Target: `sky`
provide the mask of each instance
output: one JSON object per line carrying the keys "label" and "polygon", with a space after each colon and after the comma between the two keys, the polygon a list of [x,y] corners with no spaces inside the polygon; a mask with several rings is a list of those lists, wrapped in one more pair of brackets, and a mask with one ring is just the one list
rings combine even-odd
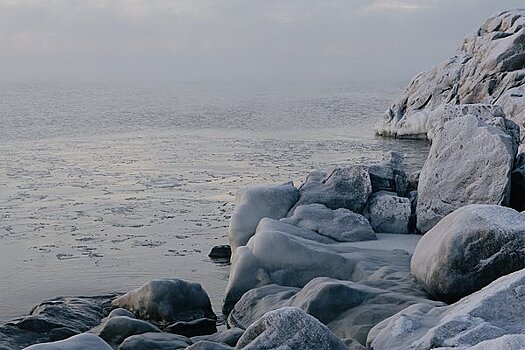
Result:
{"label": "sky", "polygon": [[5,81],[46,80],[157,80],[276,79],[290,80],[317,79],[356,81],[407,81],[412,76],[453,55],[465,35],[476,30],[486,18],[497,11],[525,6],[522,0],[340,0],[0,0],[0,78]]}

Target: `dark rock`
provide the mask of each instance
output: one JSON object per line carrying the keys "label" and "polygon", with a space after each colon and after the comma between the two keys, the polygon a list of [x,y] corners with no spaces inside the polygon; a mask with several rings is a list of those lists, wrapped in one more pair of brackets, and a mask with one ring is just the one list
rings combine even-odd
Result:
{"label": "dark rock", "polygon": [[183,335],[187,337],[191,337],[195,336],[212,334],[217,332],[216,323],[215,319],[202,318],[186,322],[180,321],[170,325],[164,328],[163,331],[166,332]]}
{"label": "dark rock", "polygon": [[194,344],[186,349],[187,350],[233,350],[234,348],[227,345],[208,341],[199,341]]}
{"label": "dark rock", "polygon": [[107,320],[96,334],[107,342],[113,346],[117,346],[123,342],[127,338],[131,336],[149,332],[162,332],[159,328],[147,322],[125,316],[115,316]]}
{"label": "dark rock", "polygon": [[232,253],[231,251],[231,247],[228,245],[216,245],[218,246],[214,246],[208,255],[210,258],[215,259],[223,259],[229,261]]}
{"label": "dark rock", "polygon": [[206,341],[225,344],[234,347],[237,343],[238,339],[241,337],[245,330],[235,327],[234,327],[227,330],[215,333],[210,335],[196,336],[190,339],[195,343],[202,341]]}
{"label": "dark rock", "polygon": [[73,336],[79,334],[79,332],[70,328],[66,327],[58,327],[60,328],[55,328],[50,331],[49,334],[49,339],[50,341],[54,341],[63,340]]}
{"label": "dark rock", "polygon": [[181,335],[166,333],[145,333],[137,335],[133,335],[126,338],[118,348],[120,350],[170,350],[185,349],[194,343],[191,340]]}
{"label": "dark rock", "polygon": [[521,153],[516,157],[514,169],[511,174],[511,189],[509,205],[512,208],[518,211],[525,211],[525,153]]}

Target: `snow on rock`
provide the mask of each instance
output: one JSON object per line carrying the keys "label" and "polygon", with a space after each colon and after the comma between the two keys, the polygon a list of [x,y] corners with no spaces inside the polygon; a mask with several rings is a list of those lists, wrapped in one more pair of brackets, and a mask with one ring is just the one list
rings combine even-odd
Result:
{"label": "snow on rock", "polygon": [[103,340],[99,337],[93,334],[89,333],[81,333],[83,334],[76,335],[67,339],[54,342],[43,343],[37,344],[24,348],[23,350],[112,350],[111,346],[110,346]]}
{"label": "snow on rock", "polygon": [[237,247],[245,245],[253,234],[260,220],[265,217],[279,219],[286,216],[291,207],[296,203],[299,197],[299,192],[291,182],[276,186],[256,186],[247,188],[239,191],[236,196],[235,202],[236,206],[231,218],[228,233],[231,249],[233,253]]}
{"label": "snow on rock", "polygon": [[379,135],[426,137],[433,111],[444,105],[467,104],[479,103],[484,104],[500,105],[508,118],[512,120],[522,127],[525,127],[525,9],[517,9],[498,13],[491,17],[474,33],[466,36],[462,44],[453,57],[414,77],[404,92],[386,112],[384,118],[376,125],[376,131]]}
{"label": "snow on rock", "polygon": [[481,290],[462,299],[451,305],[437,307],[423,303],[410,306],[376,325],[368,334],[367,345],[374,350],[403,350],[416,349],[420,350],[441,349],[503,349],[516,350],[523,349],[523,344],[516,346],[525,333],[525,314],[523,310],[523,299],[525,295],[525,270],[521,270],[500,278]]}
{"label": "snow on rock", "polygon": [[395,192],[381,191],[373,194],[364,210],[363,214],[370,222],[375,232],[394,233],[409,233],[409,225],[412,212],[411,200],[409,198],[397,196]]}
{"label": "snow on rock", "polygon": [[432,145],[427,159],[420,174],[418,188],[418,195],[416,208],[417,220],[417,228],[423,233],[428,231],[445,216],[460,207],[473,203],[507,205],[509,201],[510,191],[510,175],[514,165],[514,159],[518,145],[515,133],[515,127],[504,122],[493,121],[491,125],[471,115],[467,115],[452,120],[444,124],[443,130],[439,132]]}

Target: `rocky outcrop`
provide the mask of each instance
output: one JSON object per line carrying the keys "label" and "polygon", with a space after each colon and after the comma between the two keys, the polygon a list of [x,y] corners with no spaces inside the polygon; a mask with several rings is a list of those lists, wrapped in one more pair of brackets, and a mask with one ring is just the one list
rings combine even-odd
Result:
{"label": "rocky outcrop", "polygon": [[468,35],[453,57],[414,77],[405,91],[386,112],[383,120],[378,123],[376,130],[378,134],[404,137],[409,136],[426,138],[431,112],[446,104],[468,104],[481,103],[501,106],[508,117],[522,127],[525,127],[525,9],[502,11],[489,18],[475,33]]}
{"label": "rocky outcrop", "polygon": [[[437,348],[446,349],[523,349],[523,343],[516,347],[516,339],[522,339],[525,332],[525,314],[523,310],[523,299],[525,295],[525,270],[521,270],[500,278],[481,290],[464,298],[452,305],[437,307],[422,303],[411,306],[376,325],[369,333],[367,343],[372,350],[405,350],[409,349],[428,350]],[[510,347],[499,347],[506,344]]]}
{"label": "rocky outcrop", "polygon": [[424,235],[418,243],[411,261],[411,271],[413,276],[429,294],[438,299],[450,302],[475,292],[501,276],[525,268],[525,216],[512,209],[494,205],[469,205],[455,211],[444,218],[431,230]]}
{"label": "rocky outcrop", "polygon": [[491,125],[471,115],[467,115],[447,122],[434,140],[427,159],[419,176],[418,194],[416,210],[417,218],[417,228],[422,232],[426,232],[430,229],[445,216],[460,207],[473,203],[507,205],[509,201],[510,191],[510,175],[514,165],[514,159],[519,141],[515,138],[515,126],[508,124],[504,121],[491,120]]}

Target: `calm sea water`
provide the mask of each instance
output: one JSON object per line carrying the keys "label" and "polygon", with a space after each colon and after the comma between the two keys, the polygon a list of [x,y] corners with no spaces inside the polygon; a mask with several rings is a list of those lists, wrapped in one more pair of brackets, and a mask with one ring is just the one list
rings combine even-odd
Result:
{"label": "calm sea water", "polygon": [[377,161],[386,150],[394,149],[404,154],[407,166],[411,171],[420,168],[428,152],[428,144],[420,141],[403,141],[377,138],[372,127],[399,91],[398,87],[348,83],[235,83],[231,82],[143,83],[44,83],[3,84],[0,88],[0,266],[0,322],[28,312],[34,305],[47,298],[70,295],[90,295],[130,290],[153,278],[178,277],[202,283],[209,294],[215,309],[219,311],[229,272],[228,265],[212,263],[206,256],[213,245],[227,243],[227,228],[236,189],[253,184],[299,181],[315,168]]}

